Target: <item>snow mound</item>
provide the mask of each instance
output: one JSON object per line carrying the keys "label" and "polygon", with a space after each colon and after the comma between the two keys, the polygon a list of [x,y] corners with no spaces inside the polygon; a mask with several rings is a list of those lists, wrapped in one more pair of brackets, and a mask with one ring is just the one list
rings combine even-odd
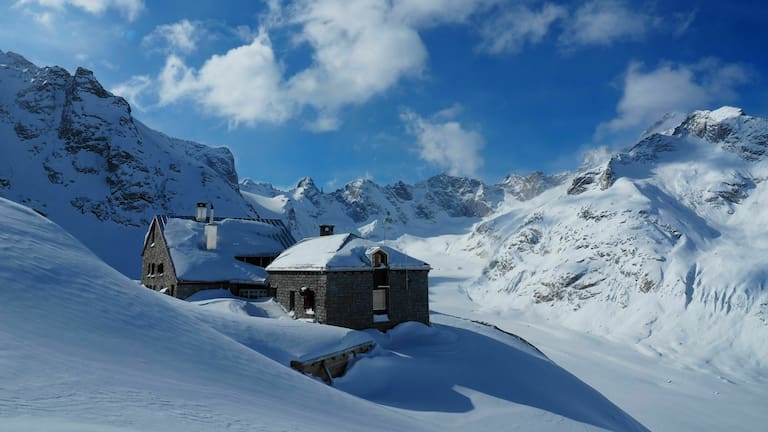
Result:
{"label": "snow mound", "polygon": [[[459,424],[470,425],[475,421],[482,424],[482,430],[511,430],[510,415],[515,417],[515,424],[542,431],[593,428],[618,431],[642,431],[646,429],[600,394],[552,362],[535,349],[518,339],[487,326],[439,314],[433,316],[433,327],[417,323],[404,323],[384,335],[370,330],[379,347],[372,355],[361,357],[349,373],[335,382],[340,388],[363,398],[400,409],[421,412],[428,418],[440,413],[462,413],[456,420]],[[541,422],[530,408],[556,414],[563,417],[556,423]],[[476,410],[477,405],[486,405],[491,402],[498,410]]]}

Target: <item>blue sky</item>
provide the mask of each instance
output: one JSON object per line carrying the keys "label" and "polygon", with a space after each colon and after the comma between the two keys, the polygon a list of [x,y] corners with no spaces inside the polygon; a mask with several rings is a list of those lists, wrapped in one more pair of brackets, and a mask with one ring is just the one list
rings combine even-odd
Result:
{"label": "blue sky", "polygon": [[105,87],[128,98],[138,119],[169,135],[232,149],[240,175],[288,187],[307,174],[328,190],[363,176],[385,184],[401,179],[411,182],[442,172],[497,181],[510,172],[557,171],[577,168],[585,151],[626,146],[663,113],[716,108],[725,104],[740,106],[753,115],[768,115],[765,44],[768,39],[768,4],[761,2],[628,1],[608,0],[577,2],[482,0],[294,0],[196,2],[136,0],[13,0],[0,2],[0,50],[18,52],[39,65],[58,64],[72,71],[79,65],[92,69]]}

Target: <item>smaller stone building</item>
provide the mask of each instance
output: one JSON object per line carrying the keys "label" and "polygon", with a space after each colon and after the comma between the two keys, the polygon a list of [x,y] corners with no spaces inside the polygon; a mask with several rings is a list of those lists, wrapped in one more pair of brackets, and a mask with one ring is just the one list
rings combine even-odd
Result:
{"label": "smaller stone building", "polygon": [[277,300],[297,318],[310,318],[322,323],[356,329],[372,328],[387,329],[406,321],[417,321],[429,325],[428,276],[430,265],[396,250],[359,237],[352,234],[332,234],[332,228],[323,225],[320,237],[305,239],[283,252],[266,268]]}
{"label": "smaller stone building", "polygon": [[142,285],[178,298],[184,299],[199,291],[207,289],[225,289],[237,296],[249,298],[274,296],[274,291],[269,289],[268,274],[264,268],[284,250],[296,242],[281,220],[273,219],[214,218],[212,205],[209,214],[205,203],[198,203],[197,214],[189,217],[161,215],[154,217],[146,236],[142,252]]}

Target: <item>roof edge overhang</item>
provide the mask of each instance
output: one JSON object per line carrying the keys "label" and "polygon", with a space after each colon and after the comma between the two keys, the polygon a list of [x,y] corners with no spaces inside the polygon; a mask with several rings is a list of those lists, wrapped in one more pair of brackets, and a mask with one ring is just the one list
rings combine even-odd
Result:
{"label": "roof edge overhang", "polygon": [[[323,272],[327,273],[334,272],[348,272],[352,271],[367,272],[377,269],[376,267],[367,266],[365,267],[302,267],[266,269],[267,271],[272,273],[289,272]],[[424,271],[429,271],[433,269],[428,265],[426,266],[392,266],[384,267],[390,270]]]}
{"label": "roof edge overhang", "polygon": [[268,280],[266,279],[260,281],[248,280],[217,280],[213,281],[197,280],[187,280],[179,279],[176,284],[233,284],[231,283],[240,284],[267,285],[266,284]]}

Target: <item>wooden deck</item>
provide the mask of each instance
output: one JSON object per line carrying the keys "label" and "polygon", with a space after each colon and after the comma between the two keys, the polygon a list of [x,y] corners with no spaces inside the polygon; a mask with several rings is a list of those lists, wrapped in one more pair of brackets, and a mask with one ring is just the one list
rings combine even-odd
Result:
{"label": "wooden deck", "polygon": [[369,351],[373,348],[374,342],[371,341],[353,346],[342,350],[301,361],[294,360],[290,362],[290,366],[300,372],[320,378],[328,384],[332,384],[333,379],[344,375],[348,367],[349,359]]}

